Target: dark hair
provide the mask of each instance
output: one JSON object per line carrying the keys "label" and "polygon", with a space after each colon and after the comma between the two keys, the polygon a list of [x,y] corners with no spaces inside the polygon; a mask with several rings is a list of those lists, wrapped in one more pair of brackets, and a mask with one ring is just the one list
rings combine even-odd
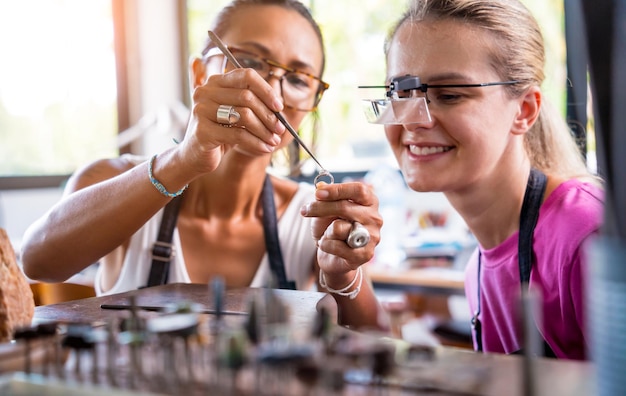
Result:
{"label": "dark hair", "polygon": [[[306,19],[313,28],[319,40],[322,53],[322,64],[319,78],[322,76],[325,66],[325,55],[323,37],[319,26],[312,16],[310,10],[298,0],[234,0],[221,10],[214,21],[212,29],[219,37],[228,29],[229,24],[229,20],[237,10],[246,6],[253,6],[257,5],[266,6],[272,5],[279,6],[286,9],[295,11]],[[201,55],[204,55],[212,48],[216,46],[211,40],[207,40]]]}
{"label": "dark hair", "polygon": [[[211,29],[216,35],[221,36],[228,30],[230,20],[237,11],[245,7],[252,6],[278,6],[288,10],[292,10],[296,12],[306,19],[313,29],[319,40],[322,57],[322,63],[319,77],[322,77],[325,67],[325,55],[323,38],[320,27],[314,19],[309,9],[298,0],[233,0],[219,12],[214,21]],[[299,176],[301,173],[301,160],[302,152],[298,143],[294,140],[283,152],[285,162],[290,176]],[[311,145],[311,149],[315,151],[316,144],[319,126],[319,110],[315,109],[312,114],[312,122],[310,135]],[[208,38],[201,54],[204,56],[211,49],[216,45]],[[274,154],[271,165],[275,166],[281,160]]]}

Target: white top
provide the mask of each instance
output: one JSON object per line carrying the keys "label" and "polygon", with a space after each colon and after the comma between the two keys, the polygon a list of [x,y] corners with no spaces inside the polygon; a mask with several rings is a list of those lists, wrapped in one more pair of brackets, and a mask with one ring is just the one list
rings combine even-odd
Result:
{"label": "white top", "polygon": [[[287,279],[295,281],[297,290],[305,288],[311,277],[312,265],[316,252],[316,246],[311,234],[311,220],[300,215],[300,207],[314,199],[314,187],[306,183],[299,183],[299,188],[278,222],[278,236],[284,262]],[[101,288],[102,266],[99,266],[95,279],[95,287],[97,296],[134,290],[146,285],[151,267],[152,248],[157,239],[159,229],[163,213],[163,209],[157,213],[140,229],[132,236],[118,280],[112,288],[104,293]],[[168,283],[191,283],[186,267],[179,234],[176,227],[173,234],[173,242],[175,254],[170,264]],[[267,252],[266,252],[249,287],[268,287],[271,277],[271,271]]]}

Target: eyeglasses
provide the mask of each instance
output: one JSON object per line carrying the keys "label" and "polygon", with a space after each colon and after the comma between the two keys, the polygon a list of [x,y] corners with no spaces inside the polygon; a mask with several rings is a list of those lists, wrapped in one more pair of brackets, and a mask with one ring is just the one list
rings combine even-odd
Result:
{"label": "eyeglasses", "polygon": [[[270,77],[276,77],[279,81],[281,89],[281,94],[283,98],[285,107],[300,111],[312,111],[316,109],[325,91],[329,88],[329,84],[321,80],[320,78],[310,74],[262,57],[250,52],[229,46],[228,48],[243,68],[252,68],[264,78],[268,81]],[[222,54],[219,48],[213,48],[204,56],[205,60],[213,56]],[[225,58],[223,68],[224,72],[230,71],[235,68]],[[274,69],[280,69],[286,72],[280,76],[276,75]]]}
{"label": "eyeglasses", "polygon": [[[430,84],[421,83],[420,77],[408,75],[392,79],[389,85],[381,86],[361,86],[357,88],[386,88],[386,99],[363,99],[364,112],[369,123],[392,125],[422,123],[427,123],[431,121],[429,106],[437,106],[453,105],[460,99],[460,95],[444,90],[451,88],[475,88],[502,85],[513,85],[520,82],[515,80],[499,82],[493,82],[470,84]],[[431,95],[427,94],[430,89]]]}

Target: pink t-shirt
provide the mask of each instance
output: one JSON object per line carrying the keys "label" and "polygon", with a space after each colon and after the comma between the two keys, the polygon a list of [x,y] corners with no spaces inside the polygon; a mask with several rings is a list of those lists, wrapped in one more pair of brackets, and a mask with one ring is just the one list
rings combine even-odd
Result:
{"label": "pink t-shirt", "polygon": [[[558,358],[585,359],[587,350],[584,315],[585,241],[599,230],[603,216],[603,192],[599,187],[576,180],[570,180],[563,183],[554,190],[541,206],[533,240],[533,265],[530,278],[529,287],[542,300],[540,317],[535,316],[535,323],[541,334]],[[518,307],[521,289],[518,262],[518,232],[496,247],[488,250],[482,249],[480,283],[481,298],[479,319],[482,326],[483,351],[488,352],[511,353],[522,349],[521,330],[518,319]],[[468,264],[465,276],[465,290],[472,314],[476,311],[478,304],[478,251],[475,251]]]}

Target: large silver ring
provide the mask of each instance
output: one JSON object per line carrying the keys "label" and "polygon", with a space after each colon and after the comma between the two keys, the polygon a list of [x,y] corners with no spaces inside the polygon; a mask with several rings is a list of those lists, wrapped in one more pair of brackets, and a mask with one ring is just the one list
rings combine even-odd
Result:
{"label": "large silver ring", "polygon": [[217,117],[216,119],[219,124],[226,125],[232,125],[238,122],[240,118],[240,114],[235,110],[233,106],[223,105],[219,105],[217,112]]}
{"label": "large silver ring", "polygon": [[358,222],[354,222],[348,238],[347,237],[346,242],[352,249],[359,248],[365,246],[369,243],[370,239],[370,235],[367,229],[363,225]]}

